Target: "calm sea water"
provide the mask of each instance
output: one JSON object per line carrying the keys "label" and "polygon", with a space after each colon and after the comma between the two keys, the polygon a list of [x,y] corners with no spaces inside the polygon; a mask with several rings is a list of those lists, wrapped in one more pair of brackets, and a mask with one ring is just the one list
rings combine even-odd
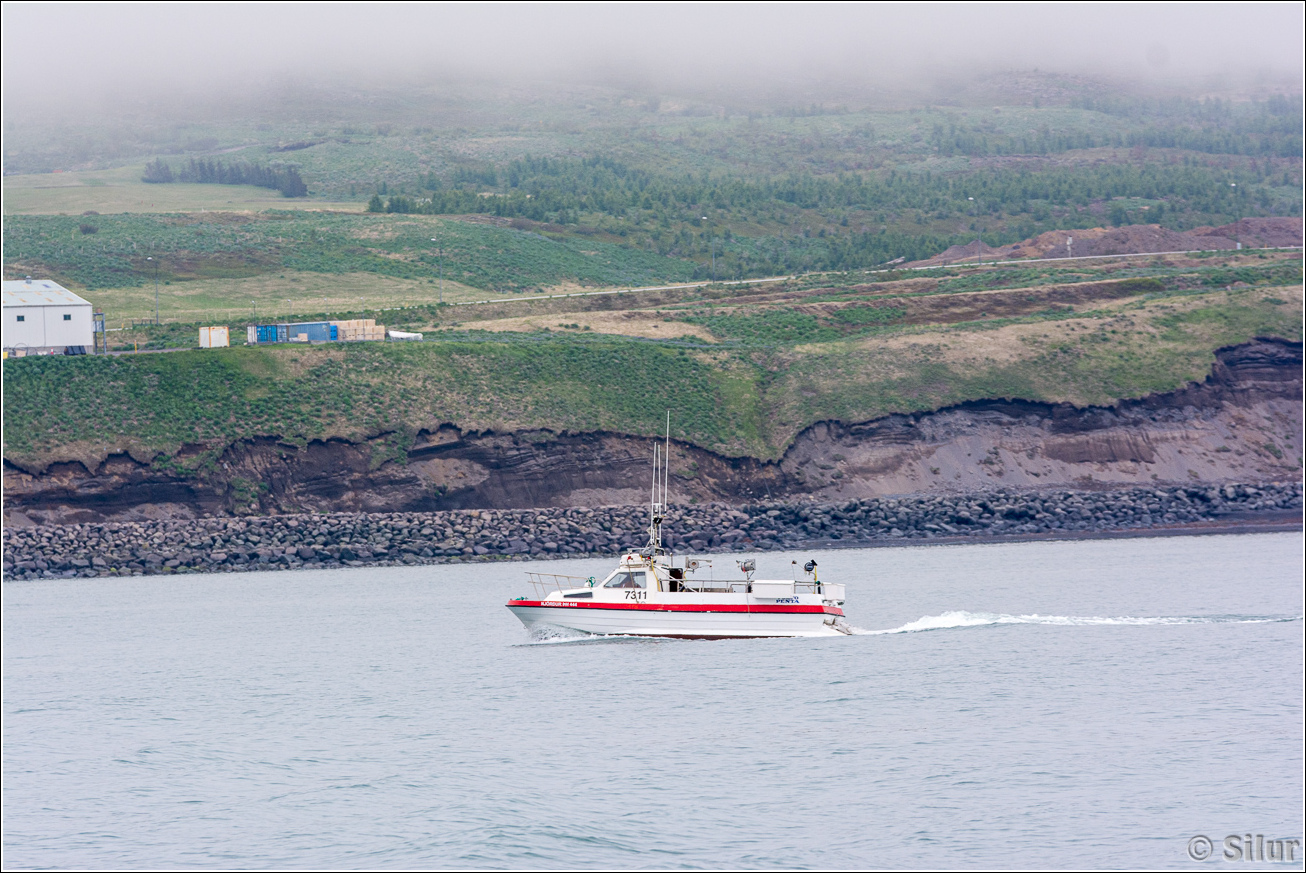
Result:
{"label": "calm sea water", "polygon": [[[786,574],[791,557],[817,557],[824,579],[847,582],[849,620],[867,633],[835,639],[713,642],[602,639],[534,643],[502,604],[526,589],[520,564],[18,583],[4,585],[3,861],[6,868],[717,867],[1189,867],[1188,839],[1243,834],[1303,838],[1303,536],[1268,535],[852,550],[759,557],[759,576]],[[576,561],[539,565],[545,572],[601,573],[608,562]]]}

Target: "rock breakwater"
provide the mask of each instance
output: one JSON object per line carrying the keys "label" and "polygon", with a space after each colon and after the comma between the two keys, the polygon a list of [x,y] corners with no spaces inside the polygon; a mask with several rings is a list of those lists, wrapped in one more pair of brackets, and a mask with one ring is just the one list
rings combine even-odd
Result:
{"label": "rock breakwater", "polygon": [[[585,509],[481,510],[387,513],[325,513],[257,517],[6,527],[3,536],[3,569],[6,580],[382,565],[390,566],[488,560],[611,555],[646,544],[647,509],[638,505]],[[893,498],[871,498],[826,504],[760,503],[737,508],[717,504],[673,506],[668,515],[664,539],[676,552],[763,551],[809,547],[871,545],[883,542],[1064,533],[1069,536],[1170,527],[1232,519],[1282,518],[1303,508],[1302,485],[1296,482],[1258,485],[1184,486],[1088,491],[998,489],[964,495],[916,495]]]}

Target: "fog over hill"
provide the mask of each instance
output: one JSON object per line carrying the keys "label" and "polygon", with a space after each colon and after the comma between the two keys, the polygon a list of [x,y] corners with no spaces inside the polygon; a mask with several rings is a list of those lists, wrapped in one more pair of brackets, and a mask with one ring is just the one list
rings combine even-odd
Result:
{"label": "fog over hill", "polygon": [[[251,88],[310,92],[328,83],[357,86],[456,84],[474,80],[535,89],[543,80],[571,86],[607,86],[646,95],[668,90],[737,102],[835,99],[877,105],[985,98],[987,73],[1029,70],[1130,82],[1189,94],[1295,88],[1302,75],[1303,12],[1299,3],[1192,6],[762,6],[743,14],[736,7],[454,6],[157,5],[117,6],[6,4],[3,13],[5,121],[67,109],[103,106],[106,100],[138,109],[157,100],[184,113],[183,96],[214,108],[237,109]],[[32,48],[54,32],[59,35],[58,63],[33,63]]]}

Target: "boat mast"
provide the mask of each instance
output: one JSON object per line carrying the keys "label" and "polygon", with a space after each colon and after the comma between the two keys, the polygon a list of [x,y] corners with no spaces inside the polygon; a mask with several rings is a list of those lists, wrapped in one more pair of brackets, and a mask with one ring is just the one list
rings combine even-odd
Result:
{"label": "boat mast", "polygon": [[653,475],[651,491],[649,542],[647,549],[650,558],[664,553],[661,540],[661,525],[667,509],[667,497],[669,482],[669,456],[670,452],[669,431],[669,409],[667,415],[665,451],[660,451],[661,447],[654,443]]}
{"label": "boat mast", "polygon": [[666,431],[664,457],[663,486],[663,495],[664,513],[669,504],[669,461],[670,455],[669,422],[670,413],[668,409],[666,420]]}

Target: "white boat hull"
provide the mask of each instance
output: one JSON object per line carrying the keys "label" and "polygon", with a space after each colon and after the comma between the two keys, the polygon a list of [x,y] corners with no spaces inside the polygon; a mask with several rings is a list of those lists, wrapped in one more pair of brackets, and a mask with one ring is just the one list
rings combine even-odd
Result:
{"label": "white boat hull", "polygon": [[843,611],[837,607],[808,605],[689,604],[645,603],[638,604],[548,600],[510,602],[507,607],[531,630],[560,629],[595,635],[623,635],[704,639],[836,636],[850,633],[843,621]]}

